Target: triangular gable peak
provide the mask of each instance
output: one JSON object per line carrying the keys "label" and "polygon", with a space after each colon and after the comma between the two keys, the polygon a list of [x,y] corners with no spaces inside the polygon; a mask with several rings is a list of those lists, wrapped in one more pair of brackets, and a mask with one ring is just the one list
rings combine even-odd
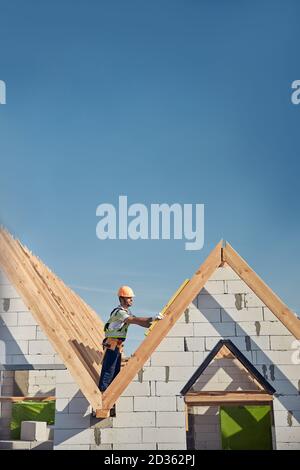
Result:
{"label": "triangular gable peak", "polygon": [[275,390],[241,352],[230,340],[220,340],[196,371],[181,391],[182,395],[196,394],[216,392],[265,392],[269,394],[275,393]]}
{"label": "triangular gable peak", "polygon": [[222,266],[229,266],[248,286],[285,326],[292,334],[296,339],[300,339],[300,320],[262,280],[238,253],[226,242],[220,241],[212,251],[204,262],[199,268],[191,279],[184,287],[179,294],[168,306],[163,317],[153,329],[131,357],[123,369],[104,393],[103,398],[103,407],[104,411],[110,409],[136,375],[169,332],[185,310],[204,287],[206,283],[217,269]]}

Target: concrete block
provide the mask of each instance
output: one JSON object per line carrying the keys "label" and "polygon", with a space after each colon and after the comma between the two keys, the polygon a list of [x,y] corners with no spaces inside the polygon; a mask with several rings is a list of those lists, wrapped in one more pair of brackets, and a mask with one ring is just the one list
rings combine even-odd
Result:
{"label": "concrete block", "polygon": [[27,355],[23,355],[22,357],[22,361],[20,362],[21,358],[17,355],[13,357],[12,364],[30,364],[35,365],[42,364],[46,364],[50,365],[54,364],[54,356],[48,355],[36,355],[31,354]]}
{"label": "concrete block", "polygon": [[289,350],[291,351],[295,349],[293,346],[294,346],[295,341],[294,337],[290,336],[271,336],[270,339],[271,345],[271,349],[274,350],[279,350],[284,351]]}
{"label": "concrete block", "polygon": [[85,416],[91,413],[91,408],[89,402],[85,399],[87,398],[75,398],[77,397],[73,398],[69,401],[68,409],[70,414],[79,414]]}
{"label": "concrete block", "polygon": [[[157,352],[162,351],[175,351],[173,352],[180,351],[184,351],[184,336],[182,333],[181,337],[168,337],[164,338],[162,342],[160,344],[156,349],[155,351]],[[175,326],[177,327],[179,324]],[[178,332],[178,327],[177,330]]]}
{"label": "concrete block", "polygon": [[249,308],[250,307],[264,307],[265,305],[253,292],[251,293],[246,293],[244,296],[244,306]]}
{"label": "concrete block", "polygon": [[246,336],[244,335],[253,336],[264,336],[279,335],[290,336],[290,332],[286,328],[281,322],[258,322],[252,321],[254,322],[244,322],[236,325],[236,332],[237,336]]}
{"label": "concrete block", "polygon": [[150,387],[149,382],[144,382],[142,383],[137,382],[133,383],[130,383],[129,385],[124,392],[123,391],[122,397],[131,396],[150,396]]}
{"label": "concrete block", "polygon": [[0,450],[30,450],[30,446],[32,444],[28,441],[17,441],[7,440],[3,440],[1,441],[0,442]]}
{"label": "concrete block", "polygon": [[27,308],[23,301],[19,298],[2,298],[4,299],[0,299],[0,312],[18,312],[25,311],[28,309]]}
{"label": "concrete block", "polygon": [[74,384],[75,382],[69,371],[66,369],[62,370],[57,370],[55,371],[56,383],[59,384]]}
{"label": "concrete block", "polygon": [[292,362],[292,352],[290,351],[273,351],[268,351],[262,352],[257,350],[256,355],[256,359],[255,363],[258,364],[275,364],[279,365],[281,364],[286,365],[290,365]]}
{"label": "concrete block", "polygon": [[113,450],[156,450],[156,445],[147,443],[148,444],[135,443],[131,443],[133,444],[113,444]]}
{"label": "concrete block", "polygon": [[169,381],[186,381],[190,379],[194,372],[195,372],[196,368],[195,366],[187,367],[181,366],[183,367],[178,367],[172,366],[174,367],[170,367],[169,374]]}
{"label": "concrete block", "polygon": [[207,355],[203,353],[205,352],[193,352],[193,365],[199,367],[201,365],[204,360],[206,356]]}
{"label": "concrete block", "polygon": [[170,442],[184,444],[186,437],[186,432],[185,427],[179,428],[165,427],[167,428],[143,428],[143,442],[148,442],[168,443]]}
{"label": "concrete block", "polygon": [[95,444],[90,446],[90,450],[113,450],[113,445],[111,444],[101,444],[97,445]]}
{"label": "concrete block", "polygon": [[300,450],[300,443],[298,442],[277,442],[276,449],[279,450]]}
{"label": "concrete block", "polygon": [[0,285],[9,285],[11,284],[8,278],[2,269],[1,271],[0,269]]}
{"label": "concrete block", "polygon": [[221,321],[220,308],[196,308],[193,304],[193,308],[189,307],[188,312],[187,310],[186,316],[190,323],[217,323]]}
{"label": "concrete block", "polygon": [[39,340],[48,340],[47,336],[45,334],[42,329],[38,326],[36,328],[36,339]]}
{"label": "concrete block", "polygon": [[205,350],[204,339],[203,337],[195,337],[191,338],[186,338],[185,341],[186,351],[203,351]]}
{"label": "concrete block", "polygon": [[29,342],[25,340],[14,340],[12,341],[6,341],[5,344],[5,351],[7,355],[19,355],[23,354],[28,355],[29,349]]}
{"label": "concrete block", "polygon": [[4,327],[6,326],[10,327],[11,326],[17,326],[18,322],[18,313],[14,313],[8,312],[10,313],[0,313],[0,325]]}
{"label": "concrete block", "polygon": [[157,396],[173,396],[180,395],[180,392],[186,383],[186,381],[181,381],[183,382],[170,382],[166,383],[162,382],[157,382],[156,385],[156,392]]}
{"label": "concrete block", "polygon": [[5,341],[20,340],[32,340],[36,338],[36,327],[32,326],[25,326],[21,327],[17,326],[14,326],[10,327],[0,327],[0,338]]}
{"label": "concrete block", "polygon": [[74,383],[65,384],[56,384],[56,396],[60,398],[69,398],[74,397],[75,394],[77,398],[82,397],[82,393],[81,396],[78,396],[78,393],[80,393],[78,385]]}
{"label": "concrete block", "polygon": [[200,291],[199,295],[208,294],[221,294],[225,293],[225,281],[223,280],[208,280],[205,285],[203,289]]}
{"label": "concrete block", "polygon": [[[119,444],[136,443],[142,443],[142,428],[117,428],[119,429],[110,428],[101,430],[101,444],[107,444],[111,443],[121,445]],[[143,428],[144,430],[148,428]]]}
{"label": "concrete block", "polygon": [[294,380],[300,380],[300,370],[299,365],[295,364],[291,365],[285,365],[275,366],[274,370],[274,374],[275,380],[281,380],[285,379]]}
{"label": "concrete block", "polygon": [[56,398],[55,406],[56,410],[56,412],[63,413],[67,413],[70,411],[68,410],[69,400],[66,398]]}
{"label": "concrete block", "polygon": [[263,321],[263,311],[261,307],[255,307],[251,308],[243,308],[240,310],[236,309],[232,309],[226,308],[228,309],[221,309],[221,314],[222,322],[232,322],[232,321],[236,322]]}
{"label": "concrete block", "polygon": [[36,320],[35,320],[30,311],[25,311],[23,312],[19,312],[17,313],[18,319],[18,325],[21,326],[36,326],[37,324]]}
{"label": "concrete block", "polygon": [[151,381],[149,382],[150,390],[150,396],[156,396],[156,381]]}
{"label": "concrete block", "polygon": [[294,411],[300,411],[300,395],[296,395],[298,396],[287,396],[275,397],[273,401],[273,409],[276,410],[280,411],[289,410],[293,412],[294,414]]}
{"label": "concrete block", "polygon": [[69,429],[55,429],[54,438],[54,448],[62,446],[62,445],[67,446],[71,445],[73,446],[78,444],[83,445],[94,443],[94,430],[92,429],[79,430]]}
{"label": "concrete block", "polygon": [[21,440],[26,441],[46,441],[47,439],[47,423],[45,422],[29,421],[22,421],[21,426]]}
{"label": "concrete block", "polygon": [[151,357],[151,366],[162,366],[160,365],[168,366],[173,366],[171,365],[180,366],[193,366],[193,352],[154,352]]}
{"label": "concrete block", "polygon": [[233,321],[232,323],[228,322],[227,323],[223,323],[203,324],[195,323],[194,326],[194,332],[195,336],[201,337],[205,337],[209,336],[218,337],[224,338],[230,336],[235,336],[235,324]]}
{"label": "concrete block", "polygon": [[156,426],[161,428],[166,427],[170,428],[171,427],[185,427],[186,423],[186,421],[185,412],[164,412],[160,411],[162,412],[156,412]]}
{"label": "concrete block", "polygon": [[126,428],[149,427],[155,427],[155,412],[148,412],[144,411],[142,412],[118,412],[116,417],[114,418],[114,422],[113,424],[114,428]]}
{"label": "concrete block", "polygon": [[[120,397],[117,402],[116,405],[116,410],[117,414],[120,412],[131,412],[134,410],[133,405],[133,397]],[[146,397],[142,399],[141,400],[147,399]],[[134,399],[139,399],[137,398],[136,398]]]}
{"label": "concrete block", "polygon": [[55,433],[57,429],[86,429],[90,427],[91,417],[89,413],[87,416],[83,416],[80,414],[75,414],[57,413],[55,419]]}
{"label": "concrete block", "polygon": [[227,280],[225,281],[226,285],[227,293],[234,294],[241,293],[253,293],[252,289],[242,280],[240,279],[236,279],[234,280]]}
{"label": "concrete block", "polygon": [[[261,349],[266,350],[270,349],[269,340],[268,336],[259,337],[255,337],[255,341],[247,337],[236,337],[227,337],[226,339],[230,340],[239,350],[243,352],[249,350],[256,350]],[[205,340],[205,347],[207,351],[210,351],[216,346],[220,339],[219,337],[206,337]]]}
{"label": "concrete block", "polygon": [[169,332],[167,336],[167,338],[176,337],[182,337],[193,336],[194,332],[193,325],[192,323],[182,323],[178,324],[176,323]]}
{"label": "concrete block", "polygon": [[34,355],[44,354],[45,355],[50,355],[55,354],[55,351],[49,341],[44,341],[36,340],[34,341],[29,341],[29,354]]}
{"label": "concrete block", "polygon": [[274,380],[276,381],[272,381],[272,385],[275,389],[276,390],[276,394],[289,395],[293,395],[300,394],[300,381],[294,380],[295,381],[287,380]]}
{"label": "concrete block", "polygon": [[182,442],[183,443],[158,443],[158,450],[186,450],[186,443]]}
{"label": "concrete block", "polygon": [[143,370],[143,376],[142,374],[143,381],[161,380],[165,380],[166,374],[166,368],[162,366],[157,366],[159,367],[145,367]]}
{"label": "concrete block", "polygon": [[176,411],[185,411],[186,407],[184,400],[185,399],[181,396],[176,396]]}
{"label": "concrete block", "polygon": [[224,267],[220,267],[215,270],[211,277],[210,277],[208,282],[212,280],[240,280],[240,277],[228,266]]}
{"label": "concrete block", "polygon": [[274,416],[275,426],[278,427],[299,427],[300,425],[300,411],[297,411],[291,412],[287,410],[283,411],[278,411],[278,410],[274,412]]}
{"label": "concrete block", "polygon": [[14,287],[10,284],[5,284],[7,285],[0,284],[0,299],[5,299],[9,298],[11,299],[16,298],[14,299],[20,298],[20,296]]}
{"label": "concrete block", "polygon": [[293,427],[295,428],[287,427],[277,427],[275,433],[276,431],[276,438],[277,442],[293,442],[298,443],[300,449],[300,427]]}
{"label": "concrete block", "polygon": [[172,397],[168,396],[169,397],[134,397],[133,402],[134,410],[135,412],[158,411],[176,411],[176,396]]}
{"label": "concrete block", "polygon": [[40,442],[31,442],[30,449],[33,450],[53,450],[53,441],[51,440],[46,440],[48,441]]}
{"label": "concrete block", "polygon": [[54,446],[54,450],[90,450],[90,445],[88,444],[74,444],[72,445],[62,445]]}

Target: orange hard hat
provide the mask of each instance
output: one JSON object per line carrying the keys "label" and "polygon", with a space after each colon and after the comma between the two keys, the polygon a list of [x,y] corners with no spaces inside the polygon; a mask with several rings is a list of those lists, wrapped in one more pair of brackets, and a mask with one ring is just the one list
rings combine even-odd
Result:
{"label": "orange hard hat", "polygon": [[121,286],[118,291],[118,297],[135,297],[133,290],[128,286]]}

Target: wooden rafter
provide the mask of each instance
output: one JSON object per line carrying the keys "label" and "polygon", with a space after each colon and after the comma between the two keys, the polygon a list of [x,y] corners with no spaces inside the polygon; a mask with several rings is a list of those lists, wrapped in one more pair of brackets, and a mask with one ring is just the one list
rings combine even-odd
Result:
{"label": "wooden rafter", "polygon": [[222,251],[223,261],[227,262],[228,264],[237,274],[253,291],[257,296],[274,314],[286,327],[293,335],[296,339],[300,339],[300,320],[282,301],[271,289],[254,271],[246,262],[231,246],[227,241],[226,244]]}
{"label": "wooden rafter", "polygon": [[163,319],[159,321],[158,325],[151,331],[128,361],[127,365],[121,371],[103,394],[103,409],[110,409],[132,380],[174,325],[188,306],[193,300],[204,286],[207,281],[221,262],[221,252],[222,242],[221,240],[211,252],[205,261],[196,272],[180,293],[169,306],[166,311]]}
{"label": "wooden rafter", "polygon": [[[91,336],[87,337],[87,331],[83,332],[87,340],[81,339],[76,319],[71,321],[70,302],[73,302],[73,313],[82,310],[82,304],[75,302],[76,294],[68,294],[68,288],[64,285],[64,290],[53,281],[50,271],[48,277],[46,276],[47,270],[46,266],[42,266],[26,249],[5,230],[0,229],[0,264],[10,281],[15,287],[29,310],[48,338],[53,347],[59,355],[83,393],[94,409],[101,408],[102,404],[102,395],[98,388],[97,380],[100,374],[93,365],[90,354],[85,353],[87,348],[95,344]],[[74,344],[75,340],[79,344],[79,348]]]}

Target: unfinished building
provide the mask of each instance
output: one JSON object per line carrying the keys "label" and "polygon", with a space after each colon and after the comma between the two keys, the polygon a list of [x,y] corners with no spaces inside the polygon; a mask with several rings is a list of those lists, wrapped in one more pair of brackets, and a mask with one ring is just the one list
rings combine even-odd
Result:
{"label": "unfinished building", "polygon": [[[116,450],[141,449],[152,450],[193,449],[300,449],[300,361],[299,354],[300,320],[272,291],[228,243],[220,242],[212,251],[190,280],[186,281],[167,305],[162,320],[155,325],[132,356],[124,362],[120,373],[102,395],[97,388],[102,358],[103,322],[93,310],[25,247],[5,230],[0,231],[0,284],[1,422],[0,447],[5,448],[9,445],[9,423],[12,404],[19,399],[55,399],[55,420],[47,444],[56,449]],[[31,448],[27,442],[13,443],[14,448]],[[110,416],[110,409],[116,403],[116,416]]]}

